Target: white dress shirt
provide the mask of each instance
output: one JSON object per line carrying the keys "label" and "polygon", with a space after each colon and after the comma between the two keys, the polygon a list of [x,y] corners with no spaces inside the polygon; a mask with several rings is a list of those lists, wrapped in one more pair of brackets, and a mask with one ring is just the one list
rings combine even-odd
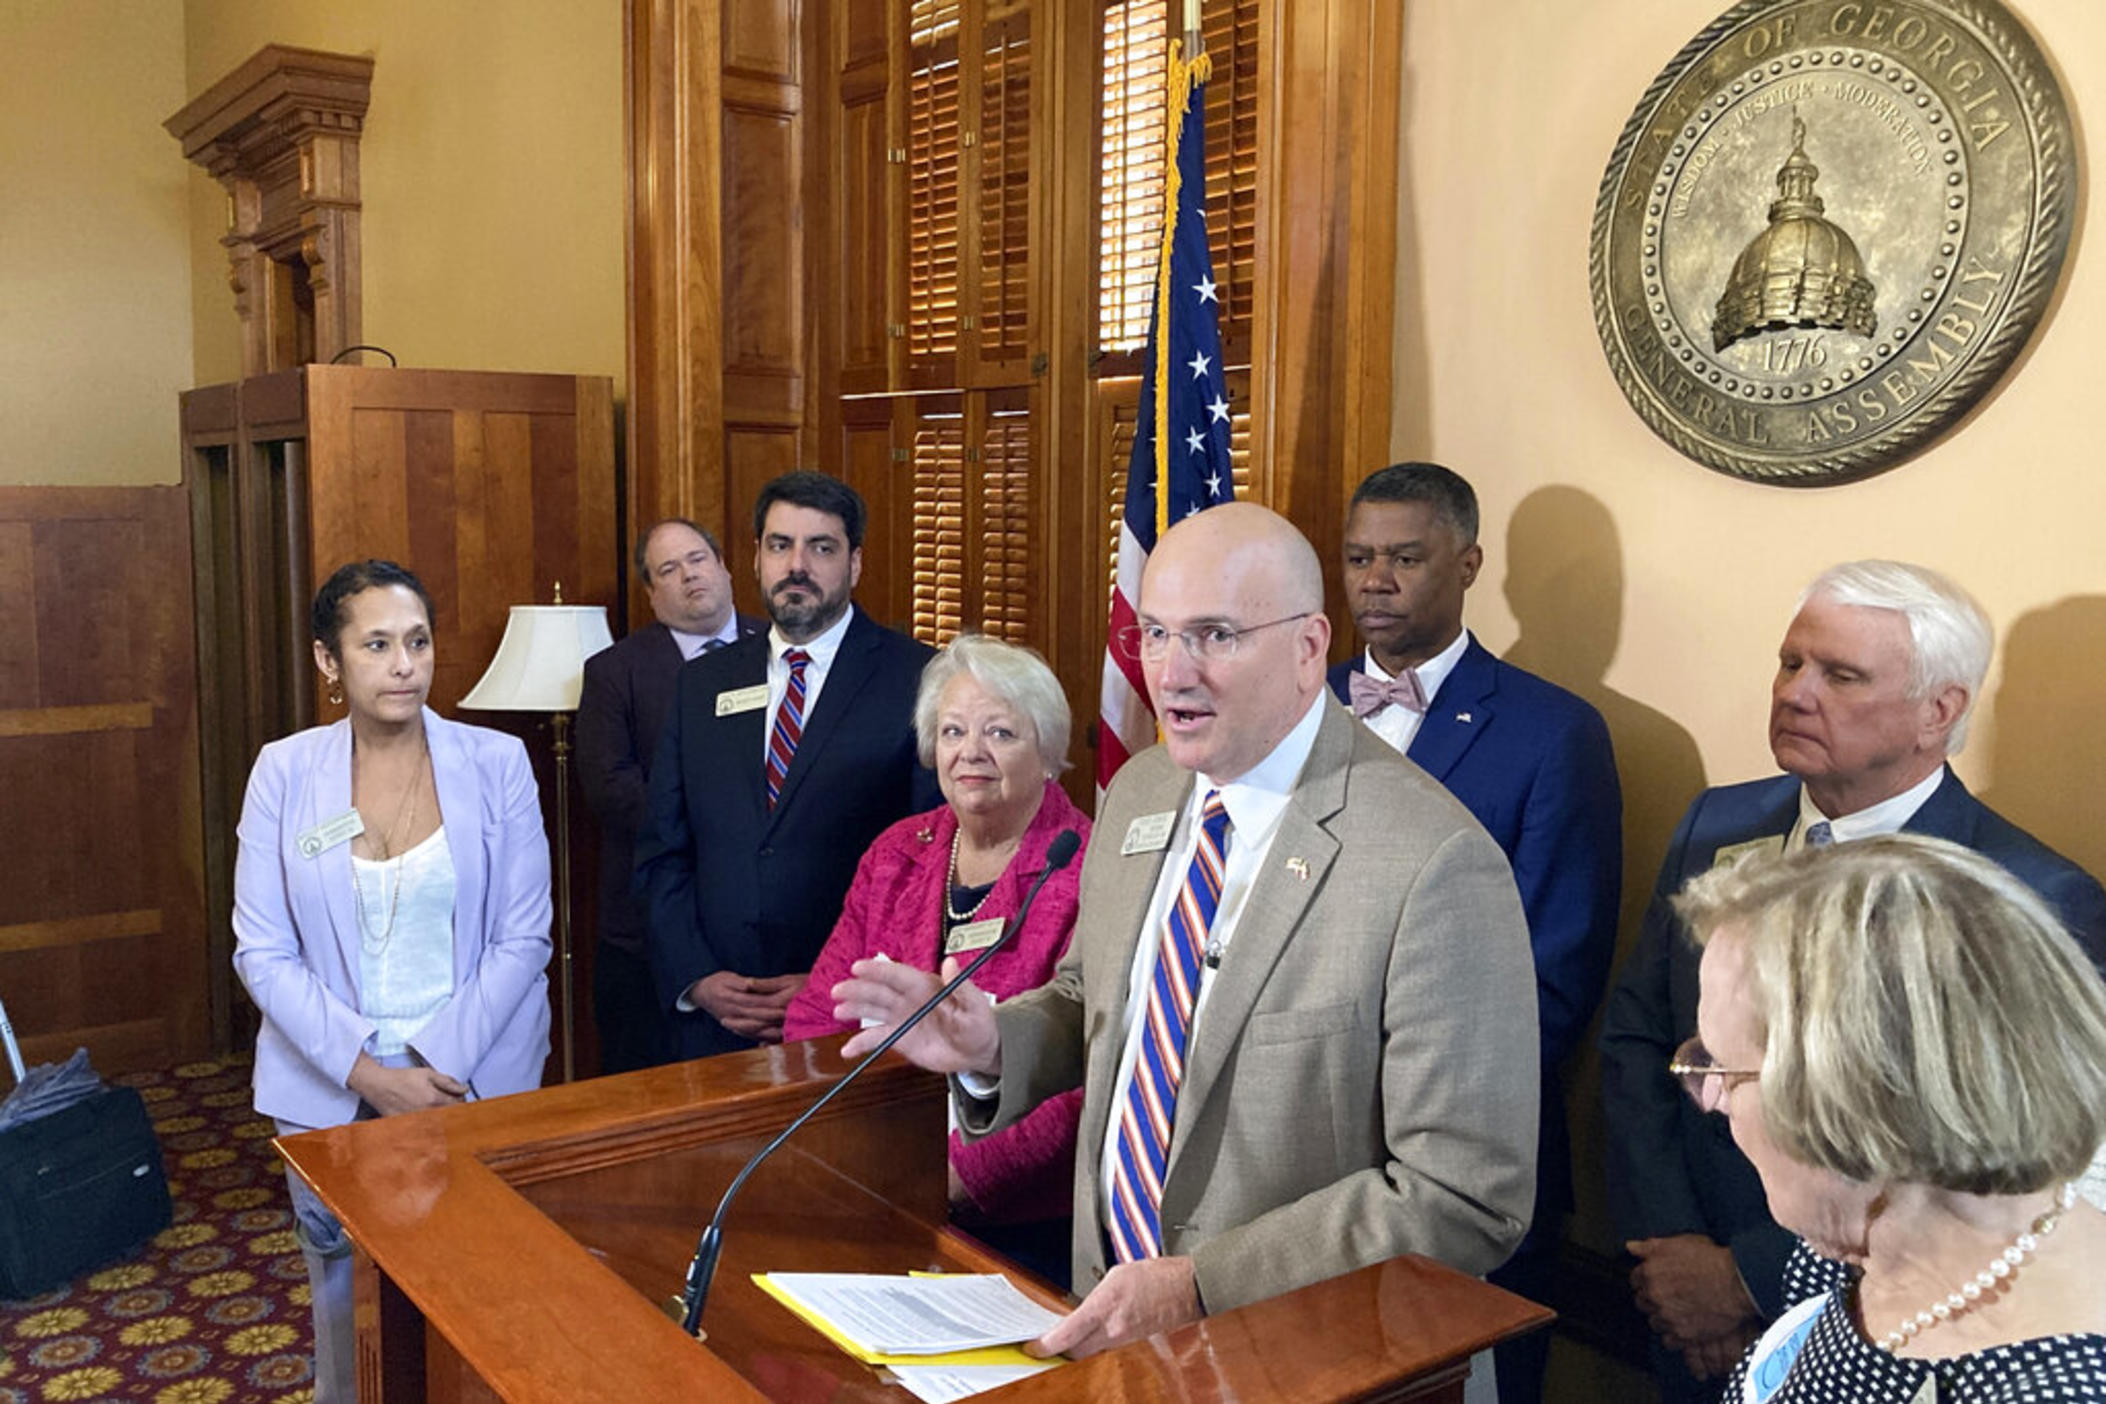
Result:
{"label": "white dress shirt", "polygon": [[[1424,717],[1403,706],[1392,704],[1362,722],[1401,754],[1406,754]],[[1452,643],[1439,653],[1412,669],[1431,708],[1441,686],[1456,667],[1471,641],[1469,630],[1463,629]],[[1391,682],[1394,676],[1379,666],[1370,649],[1365,652],[1363,663],[1365,674],[1378,681]]]}
{"label": "white dress shirt", "polygon": [[1799,817],[1786,842],[1785,851],[1795,852],[1806,846],[1805,834],[1812,823],[1829,823],[1833,842],[1838,843],[1899,832],[1938,788],[1945,775],[1945,767],[1941,765],[1916,785],[1884,801],[1851,814],[1830,818],[1817,808],[1803,785],[1800,792]]}
{"label": "white dress shirt", "polygon": [[1118,1156],[1119,1123],[1140,1049],[1150,987],[1170,908],[1183,886],[1200,833],[1200,818],[1207,795],[1218,788],[1231,822],[1220,898],[1208,938],[1186,1044],[1189,1049],[1205,1010],[1218,963],[1232,940],[1241,913],[1269,851],[1281,817],[1311,753],[1327,702],[1319,695],[1299,721],[1264,760],[1233,782],[1221,784],[1200,773],[1178,821],[1136,945],[1130,974],[1122,1050],[1114,1082],[1100,1167],[1101,1201],[1108,1216],[1117,1199],[1113,1189],[1113,1168]]}
{"label": "white dress shirt", "polygon": [[812,656],[805,669],[806,697],[803,712],[804,722],[809,723],[826,680],[855,612],[852,603],[837,621],[819,636],[804,644],[793,644],[784,638],[778,627],[770,626],[769,647],[767,724],[763,728],[763,761],[765,765],[775,717],[787,692],[791,670],[783,655],[790,647],[802,648]]}

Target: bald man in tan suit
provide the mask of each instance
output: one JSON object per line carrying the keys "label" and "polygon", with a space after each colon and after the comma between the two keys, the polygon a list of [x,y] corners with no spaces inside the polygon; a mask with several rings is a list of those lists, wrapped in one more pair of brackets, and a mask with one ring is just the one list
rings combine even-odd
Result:
{"label": "bald man in tan suit", "polygon": [[[1524,918],[1504,855],[1457,800],[1329,700],[1324,671],[1329,637],[1316,555],[1290,523],[1250,503],[1201,512],[1164,535],[1144,577],[1134,639],[1165,741],[1123,768],[1109,793],[1086,861],[1075,944],[1052,984],[990,1011],[984,998],[955,998],[899,1045],[924,1066],[959,1074],[961,1118],[969,1133],[993,1131],[1078,1081],[1087,1087],[1076,1179],[1075,1283],[1087,1298],[1038,1348],[1081,1355],[1410,1251],[1480,1274],[1500,1264],[1525,1232],[1532,1199],[1537,1115],[1534,985]],[[1161,1174],[1137,1170],[1135,1082],[1149,1076],[1153,981],[1174,964],[1171,910],[1182,907],[1212,798],[1228,815],[1206,926]],[[897,1020],[935,989],[929,975],[863,962],[835,992],[843,1016]],[[874,1044],[888,1030],[876,1027],[849,1045]]]}

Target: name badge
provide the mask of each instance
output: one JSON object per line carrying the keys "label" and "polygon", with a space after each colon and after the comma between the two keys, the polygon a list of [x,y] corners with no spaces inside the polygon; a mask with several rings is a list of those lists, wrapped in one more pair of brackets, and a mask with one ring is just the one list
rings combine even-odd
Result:
{"label": "name badge", "polygon": [[323,852],[364,833],[363,819],[358,810],[354,807],[301,833],[297,841],[298,850],[304,858],[313,859]]}
{"label": "name badge", "polygon": [[1003,918],[993,918],[958,925],[946,934],[943,953],[948,956],[983,949],[999,939],[1006,923]]}
{"label": "name badge", "polygon": [[1782,1388],[1819,1317],[1829,1304],[1831,1298],[1824,1294],[1803,1300],[1781,1316],[1768,1328],[1747,1357],[1742,1392],[1742,1404],[1763,1404]]}
{"label": "name badge", "polygon": [[1780,835],[1771,835],[1723,847],[1714,852],[1713,869],[1734,865],[1746,858],[1758,854],[1773,854],[1783,851],[1785,839]]}
{"label": "name badge", "polygon": [[1137,817],[1130,824],[1121,845],[1121,856],[1163,851],[1167,846],[1177,820],[1177,811],[1173,810]]}
{"label": "name badge", "polygon": [[764,683],[749,687],[721,692],[716,697],[715,716],[722,717],[766,708],[769,688]]}

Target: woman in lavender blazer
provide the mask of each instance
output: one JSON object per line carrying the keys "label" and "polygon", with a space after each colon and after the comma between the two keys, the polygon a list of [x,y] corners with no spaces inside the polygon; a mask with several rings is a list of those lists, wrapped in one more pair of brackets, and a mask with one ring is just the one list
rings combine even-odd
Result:
{"label": "woman in lavender blazer", "polygon": [[[254,1105],[285,1134],[537,1087],[549,1046],[550,866],[537,793],[523,746],[512,736],[444,720],[424,707],[433,669],[430,600],[413,574],[388,562],[367,561],[342,567],[319,591],[313,609],[316,661],[348,717],[266,745],[251,772],[238,833],[234,920],[237,972],[263,1016],[255,1054]],[[298,1229],[308,1263],[316,1313],[316,1404],[353,1395],[348,1247],[341,1228],[297,1178],[289,1175]]]}
{"label": "woman in lavender blazer", "polygon": [[[811,1038],[853,1029],[835,1015],[832,990],[857,960],[881,956],[935,971],[948,956],[966,962],[998,934],[1042,869],[1048,845],[1065,828],[1086,840],[1091,825],[1054,778],[1064,767],[1070,721],[1064,694],[1048,666],[1031,651],[978,635],[963,635],[926,666],[917,698],[915,721],[923,763],[935,769],[946,804],[901,821],[881,834],[862,859],[837,924],[784,1018],[785,1040]],[[1046,1102],[1011,1128],[968,1145],[952,1132],[949,1157],[953,1209],[1004,1250],[1065,1278],[1062,1254],[1036,1255],[1031,1242],[1042,1235],[1059,1248],[1071,1202],[1080,1088]],[[1080,863],[1072,863],[1048,881],[1018,933],[975,977],[975,984],[994,998],[1007,998],[1046,983],[1067,948],[1076,917]],[[1047,1224],[1044,1233],[1005,1234],[991,1225]]]}

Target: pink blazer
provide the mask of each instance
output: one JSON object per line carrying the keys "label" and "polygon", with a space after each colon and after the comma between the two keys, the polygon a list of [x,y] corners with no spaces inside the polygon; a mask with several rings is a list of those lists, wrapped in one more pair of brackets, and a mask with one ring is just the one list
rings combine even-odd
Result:
{"label": "pink blazer", "polygon": [[[862,858],[838,920],[804,987],[785,1012],[784,1038],[793,1041],[849,1031],[853,1026],[834,1019],[831,987],[848,977],[852,962],[879,954],[931,971],[940,966],[950,846],[958,824],[948,805],[898,822],[882,833]],[[1054,1217],[1068,1212],[1072,1197],[1081,1088],[1049,1099],[1005,1131],[966,1145],[954,1132],[950,1144],[950,1160],[975,1205],[992,1218],[1011,1221]],[[1046,983],[1066,951],[1076,918],[1081,863],[1077,860],[1048,881],[1018,934],[975,976],[975,984],[1004,1000]],[[1047,846],[1062,829],[1073,828],[1087,842],[1091,824],[1056,782],[1048,781],[1043,802],[1008,869],[998,879],[978,914],[981,919],[1013,916],[1041,867]]]}
{"label": "pink blazer", "polygon": [[[264,1017],[254,1061],[255,1110],[261,1114],[306,1126],[333,1126],[353,1119],[359,1099],[344,1083],[375,1028],[359,1011],[359,940],[347,842],[308,856],[299,847],[302,834],[351,808],[351,738],[348,720],[294,734],[264,747],[252,769],[238,830],[234,917],[236,970]],[[425,1063],[470,1084],[478,1097],[486,1098],[538,1087],[549,1045],[550,863],[537,792],[523,744],[512,735],[448,721],[426,708],[424,722],[456,881],[453,997],[410,1043]]]}

